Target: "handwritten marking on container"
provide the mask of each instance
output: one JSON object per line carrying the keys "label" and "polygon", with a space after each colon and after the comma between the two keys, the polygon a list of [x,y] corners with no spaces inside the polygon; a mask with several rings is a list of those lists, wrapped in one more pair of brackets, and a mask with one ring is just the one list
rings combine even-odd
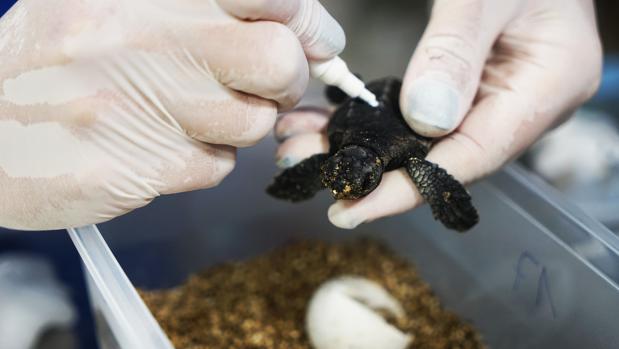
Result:
{"label": "handwritten marking on container", "polygon": [[527,251],[523,251],[518,260],[516,268],[516,273],[513,286],[511,291],[517,291],[521,288],[524,281],[529,277],[531,277],[531,268],[527,268],[527,266],[533,266],[537,273],[537,278],[535,299],[533,311],[540,311],[546,308],[550,310],[550,313],[553,319],[557,318],[556,309],[551,295],[547,269],[537,258]]}

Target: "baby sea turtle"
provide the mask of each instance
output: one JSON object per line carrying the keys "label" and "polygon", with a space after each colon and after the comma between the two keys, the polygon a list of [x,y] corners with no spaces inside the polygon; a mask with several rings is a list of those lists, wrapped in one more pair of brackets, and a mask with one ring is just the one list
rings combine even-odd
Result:
{"label": "baby sea turtle", "polygon": [[404,167],[424,199],[429,203],[435,218],[439,220],[448,228],[460,231],[468,230],[478,222],[478,214],[471,202],[471,197],[463,186],[443,169],[425,159],[433,143],[433,139],[420,136],[409,127],[404,120],[399,107],[399,100],[401,81],[394,78],[386,78],[369,83],[366,87],[376,95],[380,103],[379,107],[374,108],[359,99],[352,99],[345,96],[342,91],[334,87],[327,88],[327,96],[332,103],[339,104],[327,127],[327,131],[330,148],[329,153],[315,155],[284,171],[275,178],[274,183],[268,187],[267,192],[274,197],[295,202],[309,199],[322,189],[328,188],[335,199],[342,200],[358,199],[365,196],[374,190],[380,182],[384,172]]}

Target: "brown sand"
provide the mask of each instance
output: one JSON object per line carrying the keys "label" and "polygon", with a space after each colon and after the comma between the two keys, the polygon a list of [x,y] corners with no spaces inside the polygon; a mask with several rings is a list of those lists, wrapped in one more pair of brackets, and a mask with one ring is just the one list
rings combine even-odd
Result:
{"label": "brown sand", "polygon": [[368,278],[379,283],[401,302],[407,314],[407,319],[392,322],[403,331],[414,335],[415,339],[411,347],[429,349],[458,348],[463,349],[484,348],[481,338],[473,328],[443,308],[426,283],[421,280],[412,266],[378,243],[366,240],[343,244],[329,244],[321,242],[304,242],[286,246],[247,261],[232,263],[213,267],[191,277],[185,284],[171,290],[153,291],[141,291],[141,295],[170,338],[177,349],[254,349],[263,348],[292,349],[311,348],[304,327],[304,318],[307,304],[313,293],[322,283],[331,278],[344,275],[354,275]]}

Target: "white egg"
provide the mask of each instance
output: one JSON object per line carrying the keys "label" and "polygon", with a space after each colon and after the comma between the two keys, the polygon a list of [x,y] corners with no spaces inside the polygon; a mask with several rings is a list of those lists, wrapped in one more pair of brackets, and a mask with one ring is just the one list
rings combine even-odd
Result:
{"label": "white egg", "polygon": [[403,308],[396,299],[377,283],[360,277],[346,276],[328,281],[317,290],[311,299],[306,317],[306,325],[310,340],[315,349],[405,349],[412,341],[414,337],[401,331],[387,322],[375,309],[383,310],[397,317],[404,316]]}

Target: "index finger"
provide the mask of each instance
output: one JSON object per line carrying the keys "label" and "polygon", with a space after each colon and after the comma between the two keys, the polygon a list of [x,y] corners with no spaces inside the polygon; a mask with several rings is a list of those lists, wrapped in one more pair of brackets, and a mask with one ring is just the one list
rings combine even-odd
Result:
{"label": "index finger", "polygon": [[262,20],[275,21],[286,25],[299,39],[309,60],[321,61],[335,57],[344,49],[346,41],[344,31],[337,22],[327,11],[318,0],[217,0],[220,6],[229,13],[238,18],[248,20]]}

